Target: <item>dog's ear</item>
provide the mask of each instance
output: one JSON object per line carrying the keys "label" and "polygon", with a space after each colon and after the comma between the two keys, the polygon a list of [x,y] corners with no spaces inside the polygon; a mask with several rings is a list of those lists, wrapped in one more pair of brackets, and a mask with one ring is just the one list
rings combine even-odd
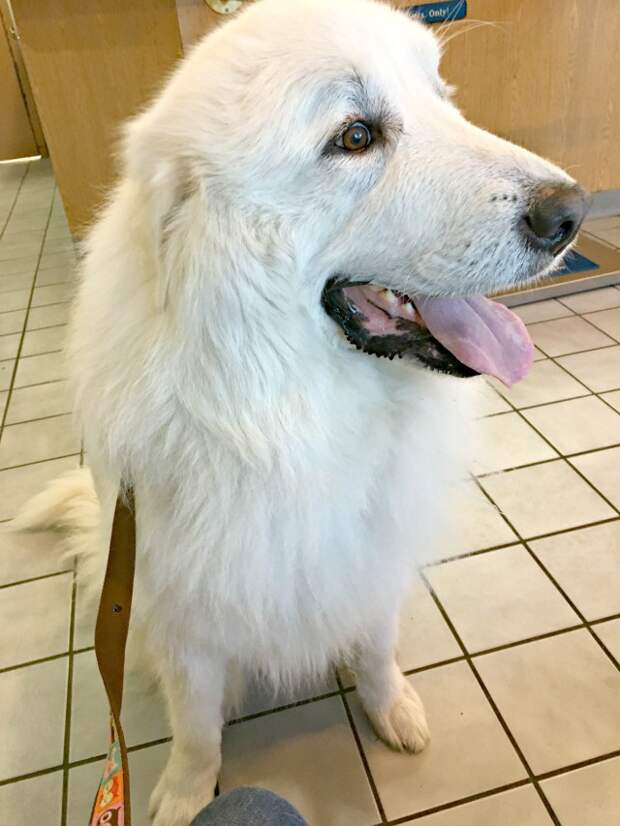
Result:
{"label": "dog's ear", "polygon": [[126,177],[130,185],[136,189],[134,196],[139,213],[137,217],[147,254],[151,257],[151,265],[156,275],[156,299],[158,307],[162,309],[166,307],[171,286],[171,277],[174,269],[170,261],[170,252],[167,248],[168,235],[178,208],[187,197],[188,175],[183,173],[182,163],[166,145],[166,136],[162,136],[160,131],[153,127],[151,113],[147,112],[135,119],[127,126],[124,137],[124,157]]}

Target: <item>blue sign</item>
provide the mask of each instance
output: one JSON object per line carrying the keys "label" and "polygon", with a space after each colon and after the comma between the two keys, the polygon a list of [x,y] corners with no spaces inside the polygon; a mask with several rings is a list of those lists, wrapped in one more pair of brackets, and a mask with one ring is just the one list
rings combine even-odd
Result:
{"label": "blue sign", "polygon": [[421,18],[424,22],[429,24],[459,20],[465,18],[467,14],[467,0],[445,0],[445,2],[436,2],[412,5],[405,8],[406,11]]}

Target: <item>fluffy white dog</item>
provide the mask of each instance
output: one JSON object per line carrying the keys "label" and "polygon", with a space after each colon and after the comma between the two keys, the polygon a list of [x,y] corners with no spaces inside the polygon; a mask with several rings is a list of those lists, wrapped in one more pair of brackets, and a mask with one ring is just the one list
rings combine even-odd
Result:
{"label": "fluffy white dog", "polygon": [[276,685],[323,672],[335,661],[346,659],[356,672],[359,697],[378,734],[392,747],[418,752],[429,740],[423,706],[395,664],[398,610],[414,567],[447,517],[450,484],[465,474],[465,376],[488,372],[511,384],[528,370],[532,346],[519,318],[481,295],[522,283],[555,266],[584,219],[583,192],[559,168],[466,122],[437,71],[441,52],[433,34],[406,14],[373,0],[262,0],[201,42],[181,64],[152,105],[126,127],[122,178],[88,237],[70,335],[72,371],[90,471],[80,471],[36,498],[17,524],[66,526],[75,549],[105,558],[110,512],[121,480],[135,485],[139,539],[134,624],[144,636],[168,701],[173,734],[171,757],[151,800],[156,826],[185,826],[210,797],[217,778],[226,691],[238,673],[257,672]]}

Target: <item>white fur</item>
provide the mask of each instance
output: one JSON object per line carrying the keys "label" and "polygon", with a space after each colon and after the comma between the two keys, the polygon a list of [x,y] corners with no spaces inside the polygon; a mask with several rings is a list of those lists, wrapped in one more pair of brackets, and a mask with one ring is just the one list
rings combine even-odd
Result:
{"label": "white fur", "polygon": [[[263,0],[201,42],[175,72],[156,101],[125,130],[123,176],[87,240],[80,288],[71,325],[70,350],[79,416],[106,530],[120,478],[135,484],[139,539],[134,623],[145,633],[169,702],[174,739],[170,761],[151,800],[156,826],[184,826],[209,799],[217,776],[227,678],[239,671],[257,671],[275,684],[292,683],[346,658],[356,668],[360,696],[379,734],[394,747],[418,751],[429,738],[420,701],[394,663],[398,609],[411,573],[448,521],[451,487],[467,473],[466,411],[475,383],[437,376],[414,365],[375,359],[352,350],[320,305],[321,289],[334,272],[374,278],[403,292],[472,293],[502,288],[551,264],[526,249],[514,226],[534,185],[571,180],[554,166],[469,124],[442,94],[435,37],[411,18],[372,0]],[[321,153],[341,124],[365,114],[351,98],[357,77],[363,79],[370,108],[390,112],[385,143],[358,157]],[[92,499],[87,486],[79,492],[91,540],[104,558],[100,529],[92,530]],[[67,522],[42,499],[27,522]]]}

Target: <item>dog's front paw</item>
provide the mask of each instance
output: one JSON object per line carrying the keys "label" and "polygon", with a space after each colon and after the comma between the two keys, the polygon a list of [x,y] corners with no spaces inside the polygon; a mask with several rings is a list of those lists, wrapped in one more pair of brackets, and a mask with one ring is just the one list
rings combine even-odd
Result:
{"label": "dog's front paw", "polygon": [[418,695],[408,681],[403,680],[400,693],[388,708],[383,710],[365,708],[368,716],[378,736],[394,750],[416,753],[421,752],[429,742],[430,736],[423,704]]}
{"label": "dog's front paw", "polygon": [[192,772],[181,780],[177,778],[172,781],[169,770],[165,770],[151,796],[149,806],[149,813],[154,826],[188,826],[196,816],[213,798],[216,779],[211,772]]}

